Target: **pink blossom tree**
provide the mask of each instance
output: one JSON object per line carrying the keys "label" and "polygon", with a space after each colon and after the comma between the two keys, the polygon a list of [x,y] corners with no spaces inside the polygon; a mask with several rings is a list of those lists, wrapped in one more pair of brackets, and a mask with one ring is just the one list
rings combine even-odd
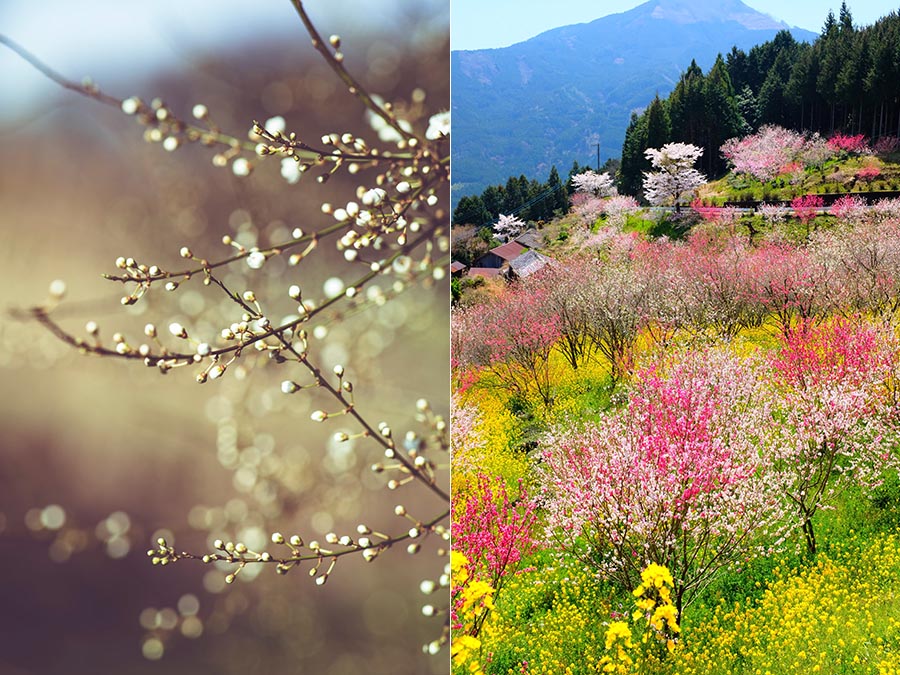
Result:
{"label": "pink blossom tree", "polygon": [[888,218],[880,222],[869,219],[870,211],[856,202],[839,206],[838,201],[833,208],[833,212],[837,209],[845,226],[827,233],[821,232],[811,243],[812,252],[823,264],[835,270],[834,291],[843,295],[847,306],[852,312],[873,314],[887,320],[892,319],[900,308],[900,218]]}
{"label": "pink blossom tree", "polygon": [[683,283],[678,287],[686,316],[685,325],[699,335],[711,328],[718,337],[729,340],[737,336],[742,329],[756,327],[762,324],[765,318],[765,310],[754,293],[748,258],[751,250],[745,239],[722,231],[699,227],[690,233],[685,246],[673,251],[677,264],[682,271],[680,277]]}
{"label": "pink blossom tree", "polygon": [[835,200],[829,209],[829,213],[845,224],[859,222],[866,211],[866,203],[864,199],[857,195],[845,195]]}
{"label": "pink blossom tree", "polygon": [[780,334],[785,335],[789,334],[798,321],[822,317],[835,307],[839,306],[841,298],[834,282],[835,271],[828,266],[828,261],[817,258],[807,249],[784,244],[773,244],[769,243],[750,250],[745,260],[743,272],[749,282],[746,287],[750,302],[756,303],[774,323]]}
{"label": "pink blossom tree", "polygon": [[888,335],[862,323],[838,318],[819,326],[805,320],[783,338],[781,349],[770,360],[774,381],[772,391],[778,394],[776,424],[767,425],[767,443],[773,456],[775,473],[792,510],[802,529],[809,554],[815,554],[817,546],[813,523],[816,512],[830,503],[841,489],[851,483],[871,484],[879,479],[882,469],[894,462],[891,451],[885,442],[892,411],[883,405],[883,387],[890,375],[896,352],[894,341]]}
{"label": "pink blossom tree", "polygon": [[571,210],[585,225],[592,226],[603,214],[604,203],[602,199],[585,193],[575,193],[571,199]]}
{"label": "pink blossom tree", "polygon": [[630,256],[612,257],[606,260],[595,262],[594,266],[586,270],[585,282],[590,290],[585,300],[586,326],[590,340],[605,359],[608,365],[611,379],[615,381],[632,369],[632,350],[638,336],[647,323],[648,307],[653,289],[647,278],[640,278],[636,275]]}
{"label": "pink blossom tree", "polygon": [[757,133],[741,138],[733,138],[725,142],[721,148],[722,153],[732,166],[735,172],[748,174],[763,182],[772,180],[787,165],[795,161],[801,156],[806,144],[802,134],[773,125],[765,125]]}
{"label": "pink blossom tree", "polygon": [[641,569],[652,561],[670,568],[674,581],[674,598],[679,614],[725,565],[747,554],[758,537],[774,537],[783,519],[783,508],[771,479],[766,457],[758,452],[758,437],[769,412],[764,399],[759,396],[756,364],[741,361],[720,350],[694,350],[672,364],[660,364],[638,372],[627,405],[576,431],[568,425],[559,427],[543,443],[542,487],[550,537],[629,590],[639,583]]}
{"label": "pink blossom tree", "polygon": [[643,185],[644,195],[648,202],[654,206],[673,205],[679,211],[682,204],[689,203],[698,188],[707,182],[705,176],[693,167],[698,158],[702,155],[703,149],[692,144],[680,143],[668,143],[659,149],[649,148],[645,151],[645,155],[650,161],[655,171],[644,173]]}
{"label": "pink blossom tree", "polygon": [[829,147],[835,151],[850,155],[862,154],[871,152],[866,137],[862,134],[852,135],[840,134],[836,134],[827,141]]}
{"label": "pink blossom tree", "polygon": [[608,225],[620,228],[624,225],[627,216],[638,212],[640,209],[638,202],[633,197],[625,195],[616,195],[602,200],[602,214],[606,216]]}
{"label": "pink blossom tree", "polygon": [[531,288],[539,288],[541,295],[546,298],[547,308],[557,319],[559,338],[556,343],[556,347],[575,371],[594,355],[596,345],[591,338],[589,327],[592,288],[587,281],[596,274],[598,262],[595,256],[582,253],[568,257],[558,265],[546,269],[539,275],[528,280]]}
{"label": "pink blossom tree", "polygon": [[791,202],[791,206],[794,214],[806,228],[808,238],[811,230],[810,226],[824,205],[824,201],[821,196],[808,194],[796,197]]}
{"label": "pink blossom tree", "polygon": [[454,311],[451,323],[452,362],[458,371],[477,369],[492,376],[478,379],[482,386],[497,386],[509,390],[526,401],[531,392],[536,393],[546,406],[551,404],[551,376],[550,355],[560,334],[558,317],[550,311],[545,290],[519,285],[484,303]]}

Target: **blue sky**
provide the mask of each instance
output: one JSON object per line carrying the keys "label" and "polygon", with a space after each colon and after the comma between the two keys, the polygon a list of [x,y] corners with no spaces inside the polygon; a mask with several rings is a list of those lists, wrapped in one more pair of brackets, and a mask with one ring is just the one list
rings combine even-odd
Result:
{"label": "blue sky", "polygon": [[[451,0],[451,49],[473,49],[501,47],[525,40],[546,30],[560,26],[588,22],[606,15],[622,12],[642,4],[643,0],[519,0]],[[830,8],[837,16],[842,0],[743,0],[751,7],[797,27],[819,32]],[[899,6],[896,2],[884,0],[848,0],[847,4],[856,25],[870,24]]]}

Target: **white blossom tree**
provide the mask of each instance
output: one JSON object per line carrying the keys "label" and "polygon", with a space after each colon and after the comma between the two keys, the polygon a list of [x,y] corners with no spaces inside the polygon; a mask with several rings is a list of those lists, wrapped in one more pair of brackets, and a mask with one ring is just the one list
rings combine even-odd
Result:
{"label": "white blossom tree", "polygon": [[668,143],[660,149],[648,148],[644,154],[651,162],[655,171],[644,173],[643,186],[645,197],[653,206],[658,206],[674,204],[677,210],[691,199],[698,188],[707,182],[706,177],[692,166],[703,153],[702,148],[687,143]]}
{"label": "white blossom tree", "polygon": [[608,197],[616,194],[612,176],[607,172],[599,174],[593,171],[589,170],[582,173],[576,174],[572,176],[572,182],[577,193],[582,194],[586,194],[597,197]]}
{"label": "white blossom tree", "polygon": [[500,214],[497,222],[493,227],[494,232],[497,237],[504,241],[508,241],[518,236],[525,228],[525,222],[515,216],[511,215]]}

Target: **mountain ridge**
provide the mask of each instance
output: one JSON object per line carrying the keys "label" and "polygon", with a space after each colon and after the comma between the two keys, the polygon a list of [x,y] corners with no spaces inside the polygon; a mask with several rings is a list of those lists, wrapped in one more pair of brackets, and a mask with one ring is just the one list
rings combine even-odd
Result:
{"label": "mountain ridge", "polygon": [[[749,7],[740,0],[651,0],[630,10],[598,18],[594,21],[549,29],[528,40],[498,49],[456,50],[451,53],[454,203],[463,194],[474,194],[515,174],[543,180],[553,164],[564,174],[574,162],[596,164],[596,143],[600,143],[602,158],[618,157],[631,112],[645,107],[655,94],[666,95],[693,59],[706,70],[720,53],[725,55],[734,45],[744,50],[772,38],[787,25]],[[795,28],[790,30],[797,40],[813,40],[817,34]]]}

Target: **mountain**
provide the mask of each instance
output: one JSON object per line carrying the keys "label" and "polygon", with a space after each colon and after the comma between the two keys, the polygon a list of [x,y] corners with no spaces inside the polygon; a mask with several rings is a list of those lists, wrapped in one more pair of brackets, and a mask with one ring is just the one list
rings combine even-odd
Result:
{"label": "mountain", "polygon": [[719,53],[727,54],[734,45],[745,50],[773,38],[781,30],[789,30],[798,41],[813,41],[817,34],[789,26],[755,10],[739,0],[651,0],[633,9],[585,23],[556,28],[508,48],[454,51],[451,56],[452,116],[452,175],[454,204],[462,195],[480,193],[487,185],[503,183],[512,174],[545,180],[553,164],[565,176],[573,162],[596,164],[596,145],[599,141],[602,159],[619,156],[631,113],[649,104],[655,94],[668,95],[693,58],[705,72]]}

